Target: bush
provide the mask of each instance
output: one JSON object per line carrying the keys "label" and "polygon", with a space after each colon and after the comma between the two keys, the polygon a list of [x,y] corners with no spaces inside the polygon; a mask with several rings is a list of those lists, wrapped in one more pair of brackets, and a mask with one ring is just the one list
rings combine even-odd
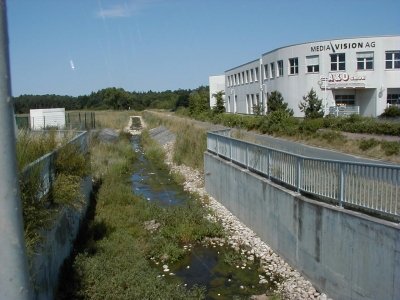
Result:
{"label": "bush", "polygon": [[388,106],[380,116],[381,117],[393,118],[400,117],[400,107],[394,106],[390,106],[389,108]]}
{"label": "bush", "polygon": [[298,130],[298,121],[287,112],[288,111],[280,110],[273,112],[262,118],[262,120],[259,129],[262,133],[266,133],[271,134],[276,133],[283,134],[291,136],[296,134]]}
{"label": "bush", "polygon": [[398,142],[382,141],[381,143],[381,147],[385,154],[386,155],[388,156],[397,155],[400,153],[400,143]]}
{"label": "bush", "polygon": [[319,118],[315,119],[305,119],[300,123],[299,128],[300,132],[307,134],[314,133],[318,131],[319,129],[324,127],[324,119],[322,118]]}
{"label": "bush", "polygon": [[375,146],[379,145],[379,141],[375,139],[371,138],[372,139],[362,139],[359,143],[359,149],[365,151],[372,148],[377,147]]}

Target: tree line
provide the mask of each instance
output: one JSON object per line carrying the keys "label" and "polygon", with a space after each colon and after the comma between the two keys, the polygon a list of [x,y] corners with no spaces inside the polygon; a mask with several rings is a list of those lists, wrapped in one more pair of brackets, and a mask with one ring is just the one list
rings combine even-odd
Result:
{"label": "tree line", "polygon": [[191,89],[168,90],[160,92],[151,91],[143,92],[130,92],[123,89],[114,87],[106,88],[90,94],[76,97],[50,94],[44,95],[23,95],[13,98],[14,108],[15,113],[20,114],[29,113],[29,109],[54,108],[58,108],[63,107],[67,110],[78,110],[89,109],[98,110],[102,109],[125,110],[131,109],[134,110],[143,110],[148,108],[174,110],[191,107],[194,110],[203,109],[209,105],[209,90],[208,86],[200,86],[199,88],[191,90]]}

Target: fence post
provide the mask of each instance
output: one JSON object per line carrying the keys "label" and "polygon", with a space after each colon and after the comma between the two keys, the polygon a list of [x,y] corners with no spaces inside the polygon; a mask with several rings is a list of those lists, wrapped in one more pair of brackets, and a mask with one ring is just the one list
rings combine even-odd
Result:
{"label": "fence post", "polygon": [[246,143],[246,168],[249,169],[249,160],[248,155],[249,157],[248,152],[248,143]]}
{"label": "fence post", "polygon": [[216,153],[219,157],[219,146],[218,135],[216,135]]}
{"label": "fence post", "polygon": [[6,0],[0,0],[0,129],[0,198],[0,280],[0,299],[33,299],[30,285],[23,230],[22,209],[17,171],[16,146],[14,115],[13,104],[11,96],[11,83],[10,76],[9,55],[6,4]]}
{"label": "fence post", "polygon": [[270,149],[267,149],[268,153],[267,151],[267,178],[270,179]]}
{"label": "fence post", "polygon": [[339,206],[342,207],[343,207],[344,191],[344,165],[343,163],[339,163],[339,173],[340,171],[339,178]]}
{"label": "fence post", "polygon": [[230,160],[232,163],[232,139],[230,139]]}
{"label": "fence post", "polygon": [[296,171],[296,188],[298,193],[300,193],[301,180],[301,176],[302,162],[303,159],[299,157],[296,157],[297,164]]}

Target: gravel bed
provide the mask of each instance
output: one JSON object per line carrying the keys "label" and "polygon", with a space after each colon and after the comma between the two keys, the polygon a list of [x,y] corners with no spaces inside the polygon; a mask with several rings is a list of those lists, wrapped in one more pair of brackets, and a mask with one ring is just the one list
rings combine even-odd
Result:
{"label": "gravel bed", "polygon": [[329,299],[326,295],[317,291],[308,280],[307,280],[297,271],[292,268],[251,230],[217,201],[205,192],[203,176],[199,171],[183,165],[179,166],[173,163],[172,159],[173,155],[173,141],[164,144],[163,148],[166,153],[166,163],[172,172],[177,172],[183,175],[185,179],[184,185],[184,189],[190,192],[197,193],[202,199],[208,199],[203,202],[210,207],[214,214],[207,217],[216,221],[220,221],[228,234],[228,244],[233,248],[238,251],[243,248],[247,249],[244,254],[248,256],[248,258],[255,257],[260,259],[260,263],[267,276],[273,276],[265,280],[273,280],[274,276],[284,279],[277,283],[278,288],[276,292],[280,293],[284,299]]}
{"label": "gravel bed", "polygon": [[[196,193],[204,200],[204,204],[210,208],[213,214],[206,217],[210,219],[221,222],[226,232],[229,246],[238,251],[240,251],[250,259],[256,258],[260,259],[260,264],[267,277],[259,279],[264,283],[269,280],[276,280],[280,278],[275,292],[279,293],[283,299],[297,300],[298,299],[321,299],[319,300],[332,299],[325,294],[316,290],[309,281],[304,278],[299,272],[292,268],[264,242],[250,229],[245,225],[227,209],[212,197],[205,192],[203,175],[197,170],[184,165],[177,165],[173,163],[173,148],[175,140],[175,135],[171,134],[167,128],[163,127],[158,127],[149,131],[151,137],[157,141],[163,148],[166,154],[166,163],[172,172],[180,173],[185,178],[184,189],[192,193]],[[268,299],[266,295],[253,296],[253,299]]]}

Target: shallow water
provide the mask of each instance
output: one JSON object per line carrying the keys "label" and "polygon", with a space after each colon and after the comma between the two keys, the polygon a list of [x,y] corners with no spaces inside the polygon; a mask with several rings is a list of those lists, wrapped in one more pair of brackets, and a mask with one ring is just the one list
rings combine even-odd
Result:
{"label": "shallow water", "polygon": [[135,164],[134,168],[136,171],[131,177],[133,192],[137,195],[144,197],[148,201],[154,201],[162,205],[178,205],[183,203],[190,195],[187,193],[171,179],[168,170],[165,170],[157,168],[145,158],[144,153],[139,144],[140,140],[140,137],[134,135],[132,142],[134,150],[139,156],[139,158]]}
{"label": "shallow water", "polygon": [[233,250],[223,247],[207,247],[199,245],[193,248],[191,252],[177,264],[170,268],[189,288],[195,285],[206,287],[206,299],[248,299],[249,296],[263,294],[269,287],[265,284],[259,284],[259,278],[257,269],[259,265],[259,261],[251,262],[246,260],[241,262],[229,263],[229,259],[233,255]]}

